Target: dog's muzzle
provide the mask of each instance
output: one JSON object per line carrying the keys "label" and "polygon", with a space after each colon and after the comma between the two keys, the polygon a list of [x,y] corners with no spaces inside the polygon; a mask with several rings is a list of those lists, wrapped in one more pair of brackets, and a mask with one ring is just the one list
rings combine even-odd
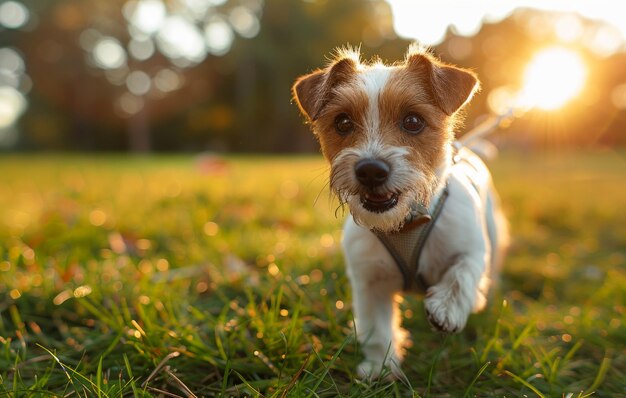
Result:
{"label": "dog's muzzle", "polygon": [[364,159],[355,164],[355,175],[360,184],[367,189],[366,193],[361,194],[361,202],[364,208],[369,211],[379,213],[385,212],[397,205],[399,194],[391,192],[387,192],[379,193],[376,189],[386,183],[389,177],[391,169],[388,163],[379,159]]}

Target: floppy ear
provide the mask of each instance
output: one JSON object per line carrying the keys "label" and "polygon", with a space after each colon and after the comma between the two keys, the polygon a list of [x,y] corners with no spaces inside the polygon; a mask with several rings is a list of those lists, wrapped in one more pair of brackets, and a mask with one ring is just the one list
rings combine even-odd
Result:
{"label": "floppy ear", "polygon": [[293,96],[301,111],[305,115],[309,121],[315,121],[326,104],[330,101],[332,94],[332,88],[339,84],[350,80],[356,72],[357,66],[357,62],[352,58],[341,58],[326,68],[301,77],[297,79],[292,89]]}
{"label": "floppy ear", "polygon": [[461,108],[464,104],[468,102],[479,88],[480,84],[475,74],[468,70],[443,64],[430,55],[423,53],[417,53],[407,55],[406,66],[411,69],[415,69],[427,74],[430,81],[433,94],[438,105],[447,115],[451,115]]}

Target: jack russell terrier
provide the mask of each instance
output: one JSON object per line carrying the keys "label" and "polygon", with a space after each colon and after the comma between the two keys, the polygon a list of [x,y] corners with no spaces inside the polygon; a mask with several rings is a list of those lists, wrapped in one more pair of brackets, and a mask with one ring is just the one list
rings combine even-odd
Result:
{"label": "jack russell terrier", "polygon": [[408,332],[400,327],[401,318],[396,295],[413,291],[423,292],[427,319],[433,327],[444,332],[458,332],[463,329],[471,312],[483,309],[507,242],[507,227],[487,168],[478,156],[455,141],[454,130],[459,120],[459,112],[478,89],[479,83],[473,72],[443,63],[417,45],[412,45],[402,62],[387,66],[378,60],[363,63],[357,50],[339,49],[329,65],[297,79],[293,87],[293,96],[320,143],[323,154],[330,164],[330,186],[342,205],[347,204],[351,213],[344,225],[343,247],[352,289],[356,334],[366,359],[357,368],[360,377],[378,378],[385,370],[398,377],[408,338]]}

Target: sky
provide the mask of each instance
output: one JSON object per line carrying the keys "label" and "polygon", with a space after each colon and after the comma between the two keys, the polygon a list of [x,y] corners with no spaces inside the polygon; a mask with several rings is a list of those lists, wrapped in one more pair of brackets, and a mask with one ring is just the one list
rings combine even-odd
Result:
{"label": "sky", "polygon": [[469,36],[476,34],[480,28],[483,22],[497,22],[507,17],[517,8],[532,8],[540,10],[567,12],[607,23],[607,28],[601,32],[601,38],[604,43],[609,43],[609,50],[615,51],[624,50],[626,39],[626,3],[621,0],[466,0],[387,0],[391,7],[394,19],[394,28],[397,34],[402,37],[417,40],[427,45],[436,45],[442,41],[448,25],[453,25],[459,34]]}

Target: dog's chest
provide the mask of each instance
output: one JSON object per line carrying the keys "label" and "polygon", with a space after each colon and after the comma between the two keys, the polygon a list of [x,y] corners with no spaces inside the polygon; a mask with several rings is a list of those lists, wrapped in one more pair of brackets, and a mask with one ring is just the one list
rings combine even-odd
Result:
{"label": "dog's chest", "polygon": [[[393,280],[403,290],[419,291],[438,282],[458,256],[471,251],[484,244],[483,236],[484,215],[481,210],[485,208],[484,198],[489,186],[489,174],[483,164],[468,151],[463,151],[459,160],[449,169],[450,173],[447,177],[447,199],[440,202],[442,206],[438,216],[432,224],[432,230],[426,235],[421,248],[417,251],[420,241],[416,238],[420,233],[398,235],[394,236],[394,249],[390,250],[381,238],[367,229],[355,224],[351,217],[346,223],[344,231],[344,249],[350,272],[357,272],[371,283]],[[401,252],[402,259],[398,258],[397,252]],[[432,214],[437,205],[433,205],[431,209]]]}

